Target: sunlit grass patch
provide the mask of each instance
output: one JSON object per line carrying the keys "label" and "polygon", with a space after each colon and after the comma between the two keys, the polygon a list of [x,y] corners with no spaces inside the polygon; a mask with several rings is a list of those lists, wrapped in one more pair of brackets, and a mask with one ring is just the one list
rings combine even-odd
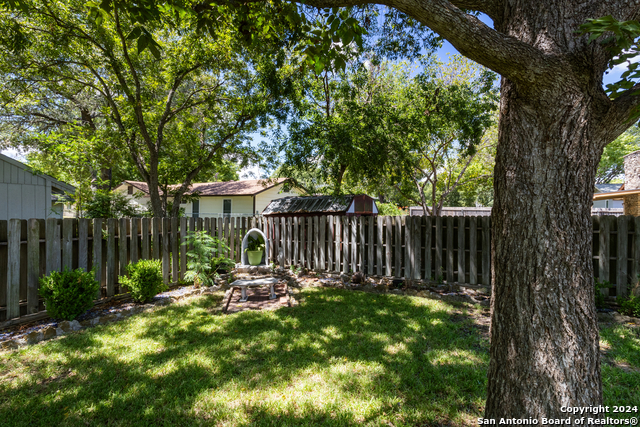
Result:
{"label": "sunlit grass patch", "polygon": [[[147,425],[294,426],[317,425],[471,425],[483,412],[488,361],[488,340],[471,316],[479,314],[473,310],[419,298],[315,288],[302,289],[300,306],[272,311],[247,311],[229,315],[212,314],[222,295],[203,297],[148,313],[3,355],[0,361],[0,418],[2,426],[43,425],[77,426],[114,424],[121,426]],[[608,404],[638,401],[638,375],[607,364],[602,370]],[[637,366],[637,337],[624,330],[603,331],[603,339],[610,343],[612,357],[631,361],[629,366]]]}

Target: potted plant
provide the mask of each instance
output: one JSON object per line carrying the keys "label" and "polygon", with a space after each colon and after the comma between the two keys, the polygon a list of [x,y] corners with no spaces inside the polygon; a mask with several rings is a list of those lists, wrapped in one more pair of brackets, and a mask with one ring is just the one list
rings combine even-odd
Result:
{"label": "potted plant", "polygon": [[248,239],[246,251],[248,259],[250,265],[255,266],[260,264],[261,262],[265,247],[264,239],[260,235],[255,238],[249,234]]}

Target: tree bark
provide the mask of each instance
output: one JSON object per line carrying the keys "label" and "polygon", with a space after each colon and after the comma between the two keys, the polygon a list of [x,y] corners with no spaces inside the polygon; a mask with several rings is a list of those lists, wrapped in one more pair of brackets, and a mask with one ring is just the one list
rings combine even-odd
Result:
{"label": "tree bark", "polygon": [[[468,1],[464,0],[382,0],[383,4],[403,11],[446,38],[463,54],[502,75],[499,139],[494,177],[495,200],[492,213],[492,304],[491,357],[485,418],[570,418],[561,406],[594,406],[602,403],[598,334],[591,255],[591,231],[590,210],[596,169],[604,147],[628,127],[630,111],[640,103],[632,89],[614,101],[609,100],[602,88],[602,77],[611,56],[604,44],[589,43],[588,36],[577,36],[577,30],[587,19],[611,15],[618,20],[637,19],[640,12],[637,1],[521,0]],[[462,11],[455,6],[486,12],[494,21],[494,30]],[[312,0],[306,4],[331,7],[363,3],[357,0]]]}
{"label": "tree bark", "polygon": [[602,402],[597,320],[594,302],[594,287],[591,255],[592,249],[591,208],[596,169],[602,150],[591,128],[590,98],[568,78],[563,81],[564,90],[552,98],[522,95],[514,83],[502,79],[502,102],[494,183],[495,199],[492,214],[493,295],[492,300],[491,355],[485,418],[515,417],[520,418],[568,418],[568,414],[561,412],[561,406],[596,406]]}

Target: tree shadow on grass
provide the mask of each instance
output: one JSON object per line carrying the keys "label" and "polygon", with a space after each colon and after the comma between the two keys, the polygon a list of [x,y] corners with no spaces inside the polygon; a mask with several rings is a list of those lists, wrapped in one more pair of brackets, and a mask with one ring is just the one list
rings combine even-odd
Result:
{"label": "tree shadow on grass", "polygon": [[[0,418],[6,426],[39,425],[228,425],[286,426],[321,425],[463,425],[479,415],[485,394],[488,357],[481,333],[466,319],[445,304],[424,299],[317,288],[304,289],[302,305],[270,312],[243,312],[231,315],[211,315],[211,309],[218,301],[212,297],[203,297],[186,304],[177,304],[121,322],[88,330],[15,354],[0,367]],[[11,375],[25,377],[12,380]]]}

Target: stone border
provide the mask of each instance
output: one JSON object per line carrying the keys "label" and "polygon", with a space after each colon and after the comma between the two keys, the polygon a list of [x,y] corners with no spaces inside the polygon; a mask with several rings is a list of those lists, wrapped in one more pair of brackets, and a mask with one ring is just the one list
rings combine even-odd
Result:
{"label": "stone border", "polygon": [[[347,282],[344,274],[316,274],[301,276],[294,275],[280,268],[271,277],[277,277],[285,282],[285,292],[288,298],[288,306],[293,307],[299,304],[295,297],[296,291],[292,288],[317,287],[325,287],[367,292],[371,293],[413,296],[449,302],[461,302],[475,304],[488,307],[490,303],[489,297],[483,292],[462,285],[453,287],[447,285],[431,286],[412,286],[402,289],[389,289],[389,283],[392,279],[380,278],[378,283],[370,279],[363,284],[354,284]],[[110,313],[103,316],[81,321],[61,321],[56,328],[51,326],[39,331],[33,331],[26,335],[0,342],[0,351],[16,349],[65,335],[80,330],[101,324],[105,324],[121,320],[141,312],[149,312],[177,301],[196,295],[210,294],[223,288],[227,288],[221,302],[214,311],[226,313],[235,288],[228,288],[224,282],[223,287],[219,286],[187,290],[181,294],[159,299],[153,302],[132,307],[116,313]],[[640,325],[640,318],[629,317],[616,312],[598,312],[598,321],[604,323],[614,323]]]}
{"label": "stone border", "polygon": [[213,286],[208,288],[194,288],[187,290],[181,294],[163,298],[160,298],[155,301],[141,305],[134,306],[116,313],[111,313],[101,316],[81,321],[76,320],[59,322],[57,327],[50,326],[38,331],[34,331],[22,336],[0,342],[0,351],[16,349],[66,335],[70,333],[101,324],[106,324],[118,321],[139,313],[146,312],[150,312],[156,309],[195,295],[211,294],[221,288],[217,286]]}

